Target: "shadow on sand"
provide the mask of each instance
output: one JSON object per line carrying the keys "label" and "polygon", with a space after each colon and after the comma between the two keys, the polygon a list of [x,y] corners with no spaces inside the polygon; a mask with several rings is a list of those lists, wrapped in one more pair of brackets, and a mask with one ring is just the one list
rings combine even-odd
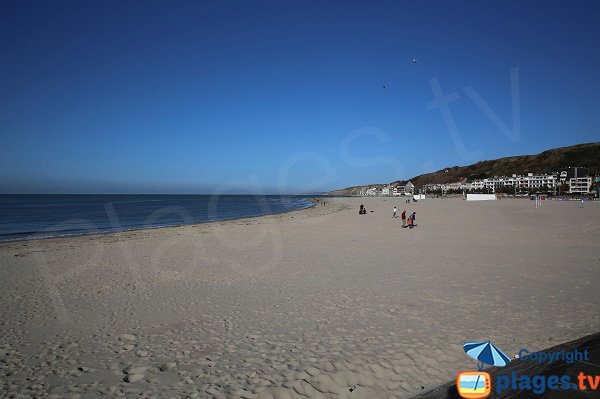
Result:
{"label": "shadow on sand", "polygon": [[[544,350],[553,352],[578,350],[583,352],[586,348],[589,352],[588,361],[576,361],[570,364],[565,361],[558,361],[551,364],[545,363],[540,364],[532,361],[514,360],[506,367],[493,367],[484,370],[491,374],[492,384],[492,392],[488,399],[526,399],[530,398],[575,399],[583,399],[600,398],[600,387],[596,390],[574,390],[547,390],[541,394],[536,394],[531,391],[522,391],[509,389],[498,394],[495,383],[497,375],[509,375],[514,371],[518,377],[525,375],[532,377],[536,375],[543,375],[547,380],[550,375],[562,376],[568,375],[572,384],[577,383],[577,375],[581,372],[589,376],[600,376],[600,332],[577,340],[555,346]],[[460,399],[455,382],[451,382],[415,397],[421,399]]]}

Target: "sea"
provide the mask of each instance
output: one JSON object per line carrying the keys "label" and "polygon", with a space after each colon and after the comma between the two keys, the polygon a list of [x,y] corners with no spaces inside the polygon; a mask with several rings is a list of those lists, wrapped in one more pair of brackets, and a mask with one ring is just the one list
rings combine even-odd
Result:
{"label": "sea", "polygon": [[314,195],[298,195],[290,196],[268,195],[264,196],[250,195],[30,195],[19,194],[15,195],[0,195],[0,241],[9,241],[95,234],[219,221],[277,214],[312,207]]}

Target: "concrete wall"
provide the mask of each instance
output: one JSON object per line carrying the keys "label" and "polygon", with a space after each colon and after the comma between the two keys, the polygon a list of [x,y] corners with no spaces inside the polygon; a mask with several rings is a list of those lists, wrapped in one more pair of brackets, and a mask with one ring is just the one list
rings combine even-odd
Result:
{"label": "concrete wall", "polygon": [[492,200],[496,200],[496,195],[494,194],[467,194],[467,201],[479,201]]}

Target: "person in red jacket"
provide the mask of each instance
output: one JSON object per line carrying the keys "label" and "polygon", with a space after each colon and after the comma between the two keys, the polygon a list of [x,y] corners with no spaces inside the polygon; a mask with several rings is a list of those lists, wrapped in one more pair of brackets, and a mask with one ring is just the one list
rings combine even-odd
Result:
{"label": "person in red jacket", "polygon": [[403,224],[402,226],[403,228],[406,227],[406,210],[403,210],[402,214],[401,215],[402,220]]}

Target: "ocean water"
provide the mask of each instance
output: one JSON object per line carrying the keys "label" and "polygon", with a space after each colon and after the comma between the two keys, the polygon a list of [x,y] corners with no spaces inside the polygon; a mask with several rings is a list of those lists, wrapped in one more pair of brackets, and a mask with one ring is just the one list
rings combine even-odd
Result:
{"label": "ocean water", "polygon": [[92,234],[216,221],[227,220],[281,213],[310,207],[312,196],[273,196],[227,195],[218,196],[202,195],[0,195],[0,241],[5,241]]}

